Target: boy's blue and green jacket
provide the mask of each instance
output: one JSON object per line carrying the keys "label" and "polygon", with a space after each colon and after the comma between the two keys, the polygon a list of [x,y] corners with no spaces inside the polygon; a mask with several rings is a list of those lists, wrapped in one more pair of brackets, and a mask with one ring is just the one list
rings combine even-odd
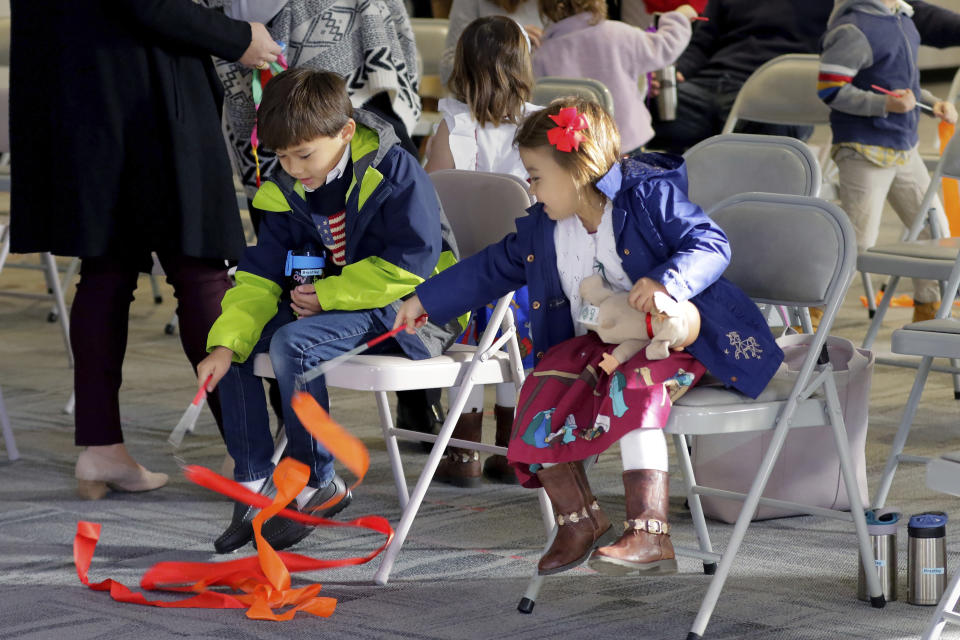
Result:
{"label": "boy's blue and green jacket", "polygon": [[[316,281],[318,302],[325,311],[373,310],[387,328],[392,326],[401,301],[426,279],[457,262],[457,248],[432,183],[415,158],[401,148],[391,126],[375,115],[358,108],[353,115],[358,125],[351,143],[352,177],[346,198],[346,264],[340,274]],[[222,345],[234,351],[234,362],[245,362],[259,339],[263,327],[275,315],[285,284],[284,268],[287,251],[308,246],[323,247],[320,235],[307,209],[302,184],[284,185],[280,176],[274,181],[264,181],[252,204],[265,212],[259,230],[258,244],[247,248],[236,271],[236,286],[227,292],[222,302],[222,312],[208,335],[207,350]],[[395,337],[407,356],[417,359],[439,355],[464,328],[456,319],[441,326],[429,323],[415,335],[402,332]]]}

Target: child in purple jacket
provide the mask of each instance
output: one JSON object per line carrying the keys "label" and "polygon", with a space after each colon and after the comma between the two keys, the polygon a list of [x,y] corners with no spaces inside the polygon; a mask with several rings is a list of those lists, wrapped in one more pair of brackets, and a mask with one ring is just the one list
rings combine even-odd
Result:
{"label": "child in purple jacket", "polygon": [[637,150],[652,138],[651,116],[644,103],[646,95],[646,74],[672,64],[683,52],[691,38],[691,21],[698,13],[688,3],[661,16],[658,31],[650,33],[617,21],[606,20],[606,0],[539,0],[540,9],[548,23],[539,48],[534,52],[533,65],[535,76],[587,77],[601,81],[610,91],[614,101],[614,117],[623,142],[621,148],[629,152]]}

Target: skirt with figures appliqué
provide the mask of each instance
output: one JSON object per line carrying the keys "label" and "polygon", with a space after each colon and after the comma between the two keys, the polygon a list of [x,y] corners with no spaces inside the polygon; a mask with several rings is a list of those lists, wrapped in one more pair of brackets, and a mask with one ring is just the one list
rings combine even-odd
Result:
{"label": "skirt with figures appliqu\u00e9", "polygon": [[602,453],[627,433],[636,429],[662,429],[666,424],[673,402],[699,380],[705,371],[705,366],[686,351],[673,352],[664,360],[648,360],[642,350],[608,375],[599,366],[604,354],[612,352],[616,345],[603,343],[593,331],[585,335],[567,340],[550,349],[526,380],[520,392],[513,429],[507,455],[522,485],[533,489],[540,486],[535,473],[543,463],[558,463],[582,460]]}

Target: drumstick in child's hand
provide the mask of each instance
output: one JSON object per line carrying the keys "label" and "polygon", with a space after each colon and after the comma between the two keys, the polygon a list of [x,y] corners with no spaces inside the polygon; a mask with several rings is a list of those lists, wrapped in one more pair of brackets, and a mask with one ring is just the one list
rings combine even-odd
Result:
{"label": "drumstick in child's hand", "polygon": [[[900,95],[895,92],[891,91],[880,86],[872,83],[871,88],[883,94],[895,97],[900,97]],[[922,110],[926,111],[930,113],[934,113],[933,107],[924,103],[917,101],[916,106]]]}

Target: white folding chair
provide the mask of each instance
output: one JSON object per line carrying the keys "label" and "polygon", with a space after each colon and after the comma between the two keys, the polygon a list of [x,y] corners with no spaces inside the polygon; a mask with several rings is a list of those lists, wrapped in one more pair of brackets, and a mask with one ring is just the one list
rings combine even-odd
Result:
{"label": "white folding chair", "polygon": [[705,210],[709,210],[715,205],[732,196],[748,192],[763,192],[817,197],[820,191],[821,179],[819,163],[808,146],[795,138],[780,136],[731,133],[710,137],[687,150],[684,155],[688,179],[688,198]]}
{"label": "white folding chair", "polygon": [[14,461],[19,458],[19,454],[10,422],[9,417],[6,411],[2,393],[0,390],[0,427],[2,430],[9,461]]}
{"label": "white folding chair", "polygon": [[[417,361],[401,356],[377,355],[357,355],[325,375],[327,386],[374,392],[402,513],[394,538],[385,551],[374,579],[379,584],[386,584],[393,566],[411,527],[445,449],[448,445],[504,455],[507,448],[451,438],[453,431],[474,385],[512,382],[518,391],[524,380],[524,371],[513,316],[509,306],[514,295],[510,292],[498,300],[485,331],[476,346],[456,344],[441,356]],[[456,170],[432,172],[431,177],[456,238],[461,258],[466,258],[515,230],[514,219],[523,214],[530,202],[525,184],[515,176]],[[408,390],[459,387],[459,394],[454,398],[438,436],[396,428],[389,407],[388,392]],[[398,439],[435,442],[412,494],[408,490],[398,446]],[[261,354],[254,362],[255,374],[272,378],[269,358]],[[549,503],[541,500],[541,506],[553,521]]]}
{"label": "white folding chair", "polygon": [[873,503],[875,507],[882,507],[888,495],[895,473],[900,462],[927,463],[930,458],[903,454],[904,449],[927,377],[933,368],[933,358],[949,358],[953,361],[960,358],[960,321],[949,316],[960,285],[960,254],[952,263],[952,269],[948,276],[941,307],[935,319],[913,323],[893,332],[890,349],[895,353],[921,357],[913,386],[910,393],[882,475]]}
{"label": "white folding chair", "polygon": [[607,87],[601,82],[592,78],[549,76],[538,77],[534,85],[531,99],[534,104],[545,105],[555,98],[573,95],[579,96],[596,101],[612,116],[614,115],[614,103],[612,95]]}
{"label": "white folding chair", "polygon": [[[930,489],[960,497],[960,452],[951,452],[929,461],[926,466],[926,481],[927,485]],[[960,599],[960,571],[957,571],[944,592],[937,606],[923,635],[921,640],[939,640],[946,624],[960,625],[960,614],[956,610],[957,604]]]}

